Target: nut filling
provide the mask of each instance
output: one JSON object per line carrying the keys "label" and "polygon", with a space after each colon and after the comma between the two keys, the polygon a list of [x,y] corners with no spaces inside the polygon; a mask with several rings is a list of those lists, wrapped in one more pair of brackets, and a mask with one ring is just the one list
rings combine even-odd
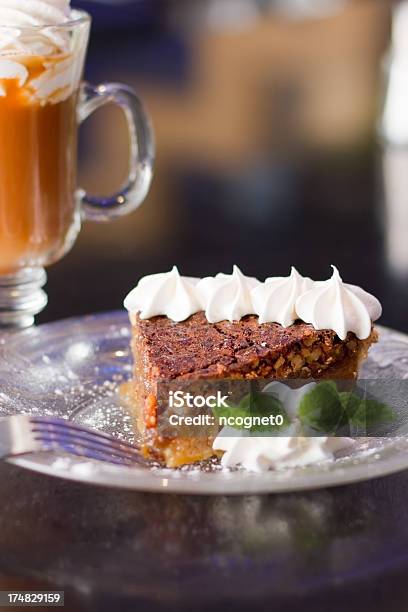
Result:
{"label": "nut filling", "polygon": [[370,345],[377,340],[377,333],[373,328],[368,339],[359,340],[351,331],[343,342],[332,330],[316,330],[310,325],[299,321],[286,328],[276,323],[259,324],[256,316],[249,315],[236,322],[223,321],[215,324],[208,323],[203,312],[198,312],[179,324],[163,316],[142,320],[137,316],[133,317],[133,335],[132,346],[134,358],[133,399],[132,403],[136,424],[144,439],[144,452],[171,467],[206,459],[215,454],[212,448],[213,438],[193,439],[164,439],[157,434],[157,381],[185,380],[224,379],[356,378],[360,362],[366,357]]}

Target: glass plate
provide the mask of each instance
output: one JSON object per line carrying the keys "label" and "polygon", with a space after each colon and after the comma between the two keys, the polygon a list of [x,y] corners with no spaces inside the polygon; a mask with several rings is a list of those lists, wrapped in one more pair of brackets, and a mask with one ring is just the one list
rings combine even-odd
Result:
{"label": "glass plate", "polygon": [[[129,348],[130,330],[127,314],[123,312],[112,312],[70,319],[42,326],[0,338],[0,416],[21,413],[60,416],[111,433],[115,436],[130,440],[134,437],[131,421],[119,393],[120,385],[131,377],[132,362]],[[370,439],[369,445],[353,446],[346,456],[339,456],[333,461],[305,467],[257,474],[240,471],[223,470],[216,462],[173,470],[157,466],[130,468],[110,465],[99,462],[44,453],[39,453],[13,459],[12,463],[42,473],[90,483],[142,490],[196,494],[243,494],[287,491],[337,485],[382,476],[408,467],[408,437]],[[362,372],[363,378],[385,378],[408,379],[408,336],[380,327],[380,341],[371,350]]]}

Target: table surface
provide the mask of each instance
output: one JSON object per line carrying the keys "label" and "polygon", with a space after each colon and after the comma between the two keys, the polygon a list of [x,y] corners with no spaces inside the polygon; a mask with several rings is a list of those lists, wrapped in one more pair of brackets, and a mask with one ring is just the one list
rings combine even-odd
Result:
{"label": "table surface", "polygon": [[8,464],[1,464],[0,471],[2,506],[0,516],[0,589],[56,589],[65,591],[66,609],[78,612],[85,610],[204,610],[245,609],[258,610],[302,610],[313,609],[319,612],[347,610],[379,610],[406,611],[408,603],[406,576],[408,569],[408,472],[350,486],[292,494],[227,497],[176,496],[119,491],[69,482],[28,472]]}

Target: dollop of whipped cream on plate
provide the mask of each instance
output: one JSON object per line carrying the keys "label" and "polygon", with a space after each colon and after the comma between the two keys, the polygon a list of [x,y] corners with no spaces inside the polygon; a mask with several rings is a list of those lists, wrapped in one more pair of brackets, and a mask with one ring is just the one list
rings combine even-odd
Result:
{"label": "dollop of whipped cream on plate", "polygon": [[297,299],[295,308],[299,318],[305,322],[312,324],[315,329],[330,329],[336,332],[341,340],[345,340],[348,332],[354,332],[358,339],[367,339],[371,332],[372,322],[376,320],[381,316],[382,310],[380,302],[372,295],[357,286],[344,283],[336,267],[332,265],[333,271],[332,277],[327,281],[315,283],[313,287]]}
{"label": "dollop of whipped cream on plate", "polygon": [[196,286],[199,279],[181,276],[175,265],[170,272],[150,275],[141,279],[137,285],[127,296],[124,301],[124,306],[131,313],[138,313],[142,320],[161,315],[166,316],[176,322],[182,321],[203,308],[198,296]]}
{"label": "dollop of whipped cream on plate", "polygon": [[240,430],[229,427],[224,427],[213,442],[213,449],[224,453],[221,459],[222,466],[227,468],[240,467],[252,472],[262,472],[267,470],[300,467],[320,462],[333,460],[335,453],[348,447],[353,443],[352,439],[344,437],[312,436],[305,436],[305,430],[297,418],[299,405],[304,395],[309,392],[316,386],[315,382],[308,383],[297,389],[293,389],[289,386],[278,381],[273,381],[263,388],[263,392],[273,394],[281,401],[284,409],[291,422],[284,430],[284,435],[252,435],[249,430]]}
{"label": "dollop of whipped cream on plate", "polygon": [[276,322],[285,327],[291,326],[298,317],[295,307],[298,297],[313,287],[313,282],[310,278],[301,276],[293,266],[289,277],[272,277],[268,278],[262,283],[253,288],[251,296],[254,308],[254,312],[258,315],[260,324],[268,322]]}
{"label": "dollop of whipped cream on plate", "polygon": [[224,432],[215,439],[213,445],[214,450],[225,451],[220,461],[223,467],[231,468],[239,466],[249,471],[262,472],[271,469],[276,469],[300,467],[320,462],[333,460],[337,452],[353,444],[350,439],[337,437],[302,437],[293,430],[287,437],[254,437],[243,434],[239,437],[230,437]]}
{"label": "dollop of whipped cream on plate", "polygon": [[254,287],[260,285],[260,281],[254,278],[245,276],[235,264],[231,275],[220,273],[213,277],[207,277],[202,279],[197,286],[197,290],[200,295],[207,320],[211,323],[227,320],[231,322],[238,321],[243,317],[250,314],[254,314],[254,307],[252,301],[251,292]]}

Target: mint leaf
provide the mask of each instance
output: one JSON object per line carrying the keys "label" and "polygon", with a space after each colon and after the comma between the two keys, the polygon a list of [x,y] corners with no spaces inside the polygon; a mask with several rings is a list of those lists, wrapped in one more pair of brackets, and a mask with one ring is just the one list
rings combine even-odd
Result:
{"label": "mint leaf", "polygon": [[390,407],[373,399],[363,399],[353,392],[348,391],[338,392],[337,387],[334,381],[323,381],[302,398],[299,408],[299,416],[304,424],[328,435],[336,434],[338,429],[347,425],[364,429],[394,420],[394,412]]}
{"label": "mint leaf", "polygon": [[323,432],[328,435],[333,435],[340,427],[345,426],[348,422],[348,418],[347,413],[340,398],[336,385],[333,381],[325,381],[318,384],[309,392],[303,396],[298,409],[299,417],[304,425],[306,425],[319,432]]}
{"label": "mint leaf", "polygon": [[251,431],[267,431],[276,429],[280,429],[289,425],[290,421],[284,409],[281,401],[275,395],[270,393],[254,392],[252,394],[251,415],[263,417],[264,416],[276,416],[281,415],[283,419],[283,423],[279,426],[267,425],[254,425],[251,429]]}
{"label": "mint leaf", "polygon": [[339,397],[343,407],[347,414],[350,421],[353,416],[359,408],[361,402],[361,398],[357,395],[351,392],[345,392],[339,392]]}
{"label": "mint leaf", "polygon": [[387,405],[372,399],[361,399],[359,405],[350,418],[350,423],[355,426],[366,428],[393,421],[395,417],[393,410]]}

